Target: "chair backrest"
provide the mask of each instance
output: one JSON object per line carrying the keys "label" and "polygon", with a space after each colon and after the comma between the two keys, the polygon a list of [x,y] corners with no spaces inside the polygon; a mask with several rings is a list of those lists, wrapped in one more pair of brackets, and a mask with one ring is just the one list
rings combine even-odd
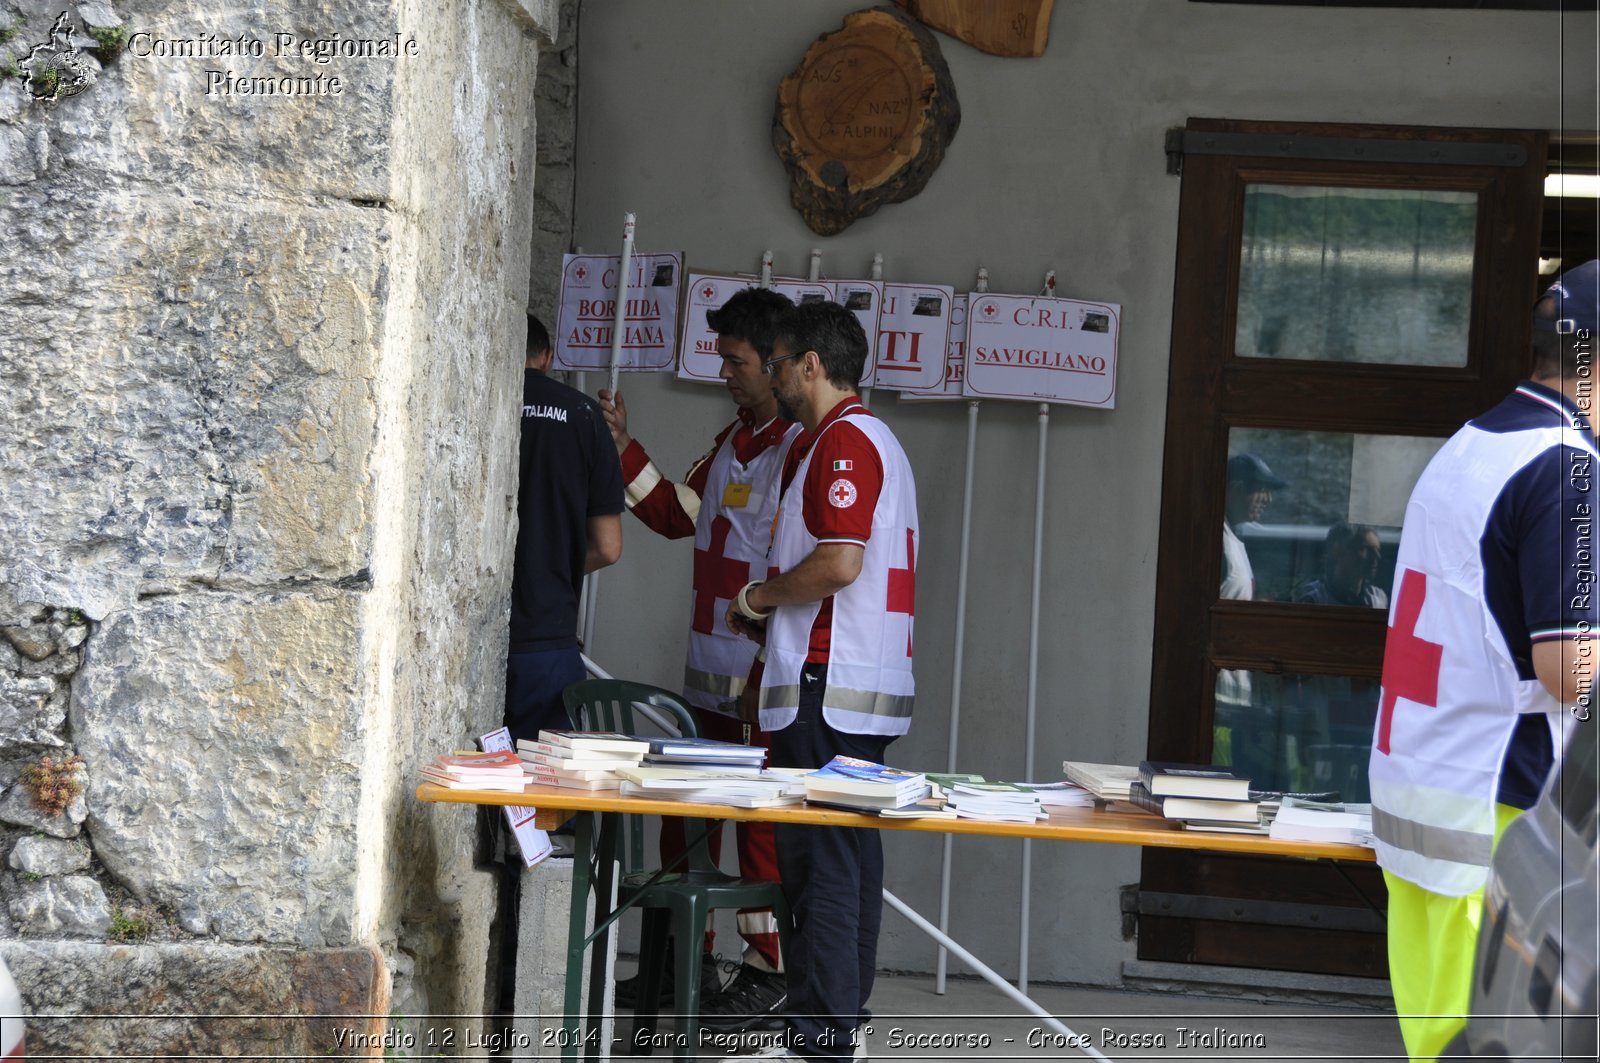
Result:
{"label": "chair backrest", "polygon": [[[634,716],[634,704],[644,704],[660,710],[676,723],[679,737],[699,737],[694,718],[680,696],[669,690],[645,684],[613,679],[589,679],[570,684],[563,692],[563,702],[569,717],[576,729],[637,734]],[[623,851],[618,853],[626,870],[645,869],[643,816],[626,816],[624,830],[618,842]],[[688,867],[708,870],[712,866],[703,842],[691,850]],[[702,820],[685,820],[685,837],[694,838],[704,833]]]}

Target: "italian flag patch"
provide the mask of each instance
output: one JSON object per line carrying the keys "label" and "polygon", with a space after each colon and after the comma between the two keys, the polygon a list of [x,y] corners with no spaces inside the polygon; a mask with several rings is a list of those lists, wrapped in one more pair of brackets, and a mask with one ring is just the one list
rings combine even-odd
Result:
{"label": "italian flag patch", "polygon": [[849,471],[853,471],[853,464],[851,460],[837,460],[833,462],[833,472]]}

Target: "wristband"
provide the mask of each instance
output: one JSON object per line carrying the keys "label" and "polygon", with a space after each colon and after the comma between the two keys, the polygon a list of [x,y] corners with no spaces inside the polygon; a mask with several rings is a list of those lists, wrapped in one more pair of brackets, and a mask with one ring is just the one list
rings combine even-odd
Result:
{"label": "wristband", "polygon": [[734,603],[736,608],[741,615],[750,620],[756,621],[768,619],[772,615],[772,611],[759,612],[749,605],[747,598],[748,592],[753,588],[760,585],[763,581],[753,580],[740,589]]}

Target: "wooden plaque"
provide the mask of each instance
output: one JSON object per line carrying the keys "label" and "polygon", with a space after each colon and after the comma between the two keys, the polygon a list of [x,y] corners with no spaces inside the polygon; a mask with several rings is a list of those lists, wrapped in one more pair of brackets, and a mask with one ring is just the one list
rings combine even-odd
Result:
{"label": "wooden plaque", "polygon": [[960,112],[951,77],[934,36],[910,17],[894,8],[872,8],[847,15],[841,29],[818,38],[807,50],[798,67],[780,83],[773,123],[773,144],[790,175],[791,201],[814,232],[832,236],[886,203],[900,202],[921,192],[959,126]]}
{"label": "wooden plaque", "polygon": [[989,54],[1007,57],[1036,57],[1042,55],[1047,45],[1050,19],[1054,0],[985,0],[981,3],[970,0],[894,0],[898,5],[926,24]]}

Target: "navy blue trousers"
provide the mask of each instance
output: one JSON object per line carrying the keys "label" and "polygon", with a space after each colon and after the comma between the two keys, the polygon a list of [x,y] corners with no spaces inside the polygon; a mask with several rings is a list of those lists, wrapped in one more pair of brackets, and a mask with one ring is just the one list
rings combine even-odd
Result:
{"label": "navy blue trousers", "polygon": [[570,730],[573,725],[566,714],[561,694],[568,685],[588,678],[579,649],[575,646],[570,648],[529,652],[513,652],[508,654],[505,709],[505,720],[513,740],[535,739],[540,729]]}
{"label": "navy blue trousers", "polygon": [[[793,1051],[815,1060],[850,1059],[855,1028],[870,1015],[865,1008],[873,985],[882,909],[883,853],[878,830],[780,824],[776,826],[777,857],[783,887],[796,924],[785,960],[789,993],[786,1013]],[[774,766],[816,768],[840,753],[880,763],[893,736],[851,734],[833,729],[822,717],[821,703],[826,684],[826,665],[807,665],[801,676],[798,717],[789,726],[771,733],[771,762]]]}

